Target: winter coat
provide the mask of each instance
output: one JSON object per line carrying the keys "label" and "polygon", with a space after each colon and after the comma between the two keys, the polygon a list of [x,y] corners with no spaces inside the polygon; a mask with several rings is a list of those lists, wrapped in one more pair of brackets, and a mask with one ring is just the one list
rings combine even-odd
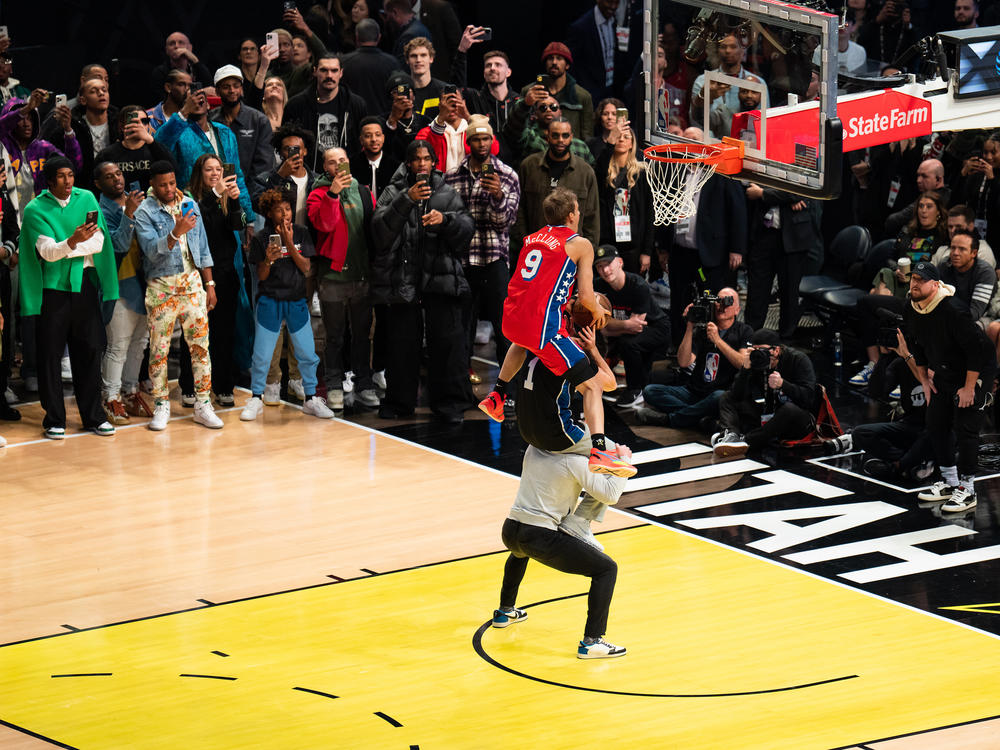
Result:
{"label": "winter coat", "polygon": [[[423,209],[409,197],[408,191],[415,181],[406,164],[402,164],[397,170],[390,185],[382,192],[375,209],[372,228],[375,251],[371,261],[371,280],[372,300],[374,304],[402,303],[417,303],[423,294],[436,294],[452,297],[466,296],[471,292],[462,270],[461,259],[475,229],[474,221],[456,191],[445,183],[440,172],[432,171],[430,177],[432,193]],[[432,210],[439,210],[444,216],[443,224],[423,228],[420,216]]]}

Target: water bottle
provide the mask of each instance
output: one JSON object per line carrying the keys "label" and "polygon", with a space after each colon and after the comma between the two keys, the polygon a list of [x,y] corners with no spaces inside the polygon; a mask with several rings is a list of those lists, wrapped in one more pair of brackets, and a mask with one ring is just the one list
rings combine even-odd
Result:
{"label": "water bottle", "polygon": [[833,366],[838,369],[835,371],[839,373],[843,363],[843,346],[841,333],[839,331],[834,334],[833,345]]}

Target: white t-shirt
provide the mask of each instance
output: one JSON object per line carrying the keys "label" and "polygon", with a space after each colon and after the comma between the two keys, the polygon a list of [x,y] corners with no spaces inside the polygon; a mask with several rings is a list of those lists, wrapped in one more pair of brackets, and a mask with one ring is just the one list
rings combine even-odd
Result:
{"label": "white t-shirt", "polygon": [[306,191],[308,176],[296,177],[291,174],[291,180],[296,184],[296,200],[294,218],[294,223],[302,225],[307,225],[307,196]]}

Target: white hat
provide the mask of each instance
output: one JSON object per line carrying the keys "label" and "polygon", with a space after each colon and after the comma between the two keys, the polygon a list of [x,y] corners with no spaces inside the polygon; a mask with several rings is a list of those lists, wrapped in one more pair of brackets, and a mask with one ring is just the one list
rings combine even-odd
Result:
{"label": "white hat", "polygon": [[239,78],[242,82],[243,78],[242,70],[231,64],[220,67],[214,74],[214,84],[218,84],[221,80],[232,77]]}

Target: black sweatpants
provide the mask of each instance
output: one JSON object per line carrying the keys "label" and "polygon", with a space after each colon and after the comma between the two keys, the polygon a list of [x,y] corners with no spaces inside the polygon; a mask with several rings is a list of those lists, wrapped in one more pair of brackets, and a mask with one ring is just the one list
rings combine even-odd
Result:
{"label": "black sweatpants", "polygon": [[719,422],[724,428],[743,434],[746,441],[751,448],[759,448],[771,443],[804,438],[815,425],[815,418],[811,413],[791,402],[787,402],[777,407],[771,419],[761,426],[762,407],[753,401],[736,399],[731,392],[726,391],[719,401]]}
{"label": "black sweatpants", "polygon": [[[939,467],[957,465],[959,477],[975,476],[978,465],[979,437],[985,415],[984,411],[973,406],[959,409],[954,400],[957,390],[964,384],[947,380],[937,373],[935,380],[936,393],[932,394],[926,411],[926,427],[930,437],[936,463]],[[987,391],[992,385],[995,371],[981,373]],[[976,400],[981,398],[982,387],[976,386]],[[950,438],[954,430],[954,443]]]}
{"label": "black sweatpants", "polygon": [[609,337],[609,351],[620,358],[625,368],[627,389],[640,390],[649,384],[652,365],[657,358],[665,358],[671,339],[669,319],[665,317],[657,324],[647,326],[640,333]]}
{"label": "black sweatpants", "polygon": [[38,376],[40,401],[45,413],[43,428],[66,426],[66,415],[61,374],[61,359],[68,344],[71,365],[73,388],[84,429],[93,429],[107,420],[101,402],[102,381],[100,368],[106,339],[97,289],[89,279],[89,273],[85,272],[80,292],[69,292],[50,289],[43,289],[41,310],[37,320],[36,331]]}
{"label": "black sweatpants", "polygon": [[[218,272],[213,277],[216,282],[217,306],[208,312],[209,328],[209,352],[211,361],[212,389],[216,394],[232,394],[236,383],[237,369],[234,354],[239,287],[235,270],[229,269],[228,271]],[[178,384],[183,394],[194,393],[193,375],[190,354],[186,342],[182,336],[180,344]]]}
{"label": "black sweatpants", "polygon": [[470,357],[473,350],[477,321],[481,313],[493,325],[497,362],[502,364],[510,343],[502,334],[501,326],[503,305],[507,295],[507,289],[510,277],[507,260],[497,260],[484,266],[465,266],[464,271],[472,293],[467,324],[468,332],[467,346]]}
{"label": "black sweatpants", "polygon": [[585,542],[565,533],[523,523],[507,518],[502,527],[502,541],[511,552],[505,564],[500,600],[500,607],[514,607],[519,587],[524,576],[529,558],[562,572],[590,577],[591,582],[588,598],[588,612],[584,633],[584,637],[597,638],[606,634],[608,616],[617,576],[617,563],[605,553]]}

